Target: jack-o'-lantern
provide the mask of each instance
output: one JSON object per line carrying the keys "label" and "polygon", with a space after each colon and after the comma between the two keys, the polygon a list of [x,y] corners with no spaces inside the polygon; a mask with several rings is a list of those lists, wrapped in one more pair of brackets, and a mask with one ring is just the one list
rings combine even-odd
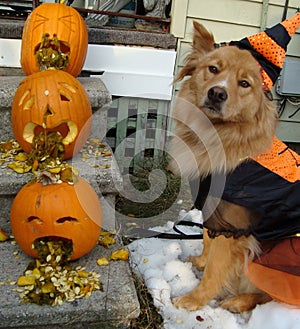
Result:
{"label": "jack-o'-lantern", "polygon": [[63,71],[55,70],[45,70],[26,77],[22,80],[14,96],[12,107],[12,127],[15,138],[25,152],[29,153],[32,146],[33,138],[43,131],[46,132],[54,131],[60,133],[63,137],[62,142],[65,148],[65,152],[64,159],[70,158],[81,149],[88,137],[91,129],[92,121],[92,112],[89,99],[84,89],[77,79],[71,75]]}
{"label": "jack-o'-lantern", "polygon": [[12,231],[16,241],[22,250],[29,255],[36,258],[38,256],[36,250],[32,248],[35,241],[41,238],[55,238],[68,241],[72,241],[73,247],[72,260],[79,258],[91,251],[98,241],[101,229],[102,217],[102,209],[97,194],[90,184],[85,180],[79,177],[77,181],[71,185],[65,182],[58,184],[42,185],[40,182],[28,183],[19,191],[14,200],[11,207],[10,219]]}
{"label": "jack-o'-lantern", "polygon": [[80,14],[72,7],[57,3],[44,3],[34,9],[25,22],[22,35],[21,56],[20,60],[22,68],[25,74],[29,75],[44,69],[51,67],[65,70],[74,76],[78,76],[83,66],[86,56],[88,44],[88,34],[86,25]]}

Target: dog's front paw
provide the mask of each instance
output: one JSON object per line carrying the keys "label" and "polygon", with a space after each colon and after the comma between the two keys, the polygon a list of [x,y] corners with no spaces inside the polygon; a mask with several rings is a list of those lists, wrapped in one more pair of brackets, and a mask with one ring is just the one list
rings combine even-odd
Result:
{"label": "dog's front paw", "polygon": [[240,313],[244,312],[249,311],[256,307],[257,304],[263,304],[267,302],[271,301],[272,298],[268,295],[264,293],[251,293],[249,294],[243,294],[236,296],[230,297],[224,300],[220,305],[223,308],[233,313]]}
{"label": "dog's front paw", "polygon": [[203,306],[203,305],[199,299],[195,298],[193,295],[189,294],[183,296],[174,298],[173,301],[174,306],[178,308],[182,308],[186,309],[190,311],[193,311],[197,310]]}

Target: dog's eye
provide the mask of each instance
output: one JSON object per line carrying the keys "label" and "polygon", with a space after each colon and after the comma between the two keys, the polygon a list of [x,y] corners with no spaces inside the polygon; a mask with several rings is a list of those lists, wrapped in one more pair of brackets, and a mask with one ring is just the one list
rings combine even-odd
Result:
{"label": "dog's eye", "polygon": [[218,68],[214,66],[212,66],[212,65],[208,67],[209,71],[214,74],[217,74],[218,72]]}
{"label": "dog's eye", "polygon": [[250,84],[245,80],[241,80],[240,82],[239,80],[239,85],[244,88],[246,88],[250,87]]}

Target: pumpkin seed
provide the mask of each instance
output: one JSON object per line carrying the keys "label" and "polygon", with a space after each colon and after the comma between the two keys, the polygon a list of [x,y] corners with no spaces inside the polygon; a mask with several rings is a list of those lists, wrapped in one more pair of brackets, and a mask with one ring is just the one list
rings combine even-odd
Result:
{"label": "pumpkin seed", "polygon": [[[40,305],[47,304],[52,306],[61,305],[65,302],[71,302],[81,298],[89,299],[92,291],[101,290],[101,284],[99,280],[100,274],[93,272],[89,272],[82,266],[77,266],[73,269],[67,260],[70,259],[69,246],[65,247],[62,242],[57,240],[53,241],[42,241],[35,242],[35,246],[38,247],[38,253],[40,258],[29,264],[23,275],[19,277],[18,282],[19,287],[15,289],[21,299],[26,302],[36,303]],[[7,280],[11,284],[15,284],[15,282]],[[65,253],[69,254],[66,257]]]}

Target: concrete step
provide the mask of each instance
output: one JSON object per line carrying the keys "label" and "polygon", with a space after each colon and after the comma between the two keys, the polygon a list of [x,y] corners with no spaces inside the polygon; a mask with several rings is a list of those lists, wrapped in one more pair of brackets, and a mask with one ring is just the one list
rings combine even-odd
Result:
{"label": "concrete step", "polygon": [[[122,247],[120,241],[109,250],[97,245],[89,254],[74,262],[73,266],[79,265],[85,266],[88,271],[94,271],[101,274],[100,280],[103,286],[103,292],[95,291],[88,300],[80,299],[70,303],[66,302],[61,306],[40,306],[33,304],[20,304],[18,293],[13,290],[14,286],[7,283],[7,279],[14,281],[22,274],[31,259],[16,245],[9,240],[0,243],[0,328],[22,328],[26,329],[55,328],[127,328],[131,320],[137,317],[139,313],[139,305],[128,263],[123,261],[111,262],[108,266],[100,267],[95,262],[100,257],[109,256],[112,251]],[[115,214],[114,209],[115,197],[122,186],[122,177],[113,156],[97,156],[94,152],[89,150],[90,144],[90,139],[80,152],[67,162],[79,170],[80,176],[86,179],[93,187],[98,195],[103,208],[103,229],[110,230],[115,228]],[[97,78],[79,78],[89,96],[93,110],[93,127],[89,138],[97,138],[102,139],[106,132],[107,110],[111,97],[101,80]],[[0,169],[0,227],[11,233],[9,218],[10,207],[14,197],[21,187],[33,177],[31,173],[23,174],[18,174],[7,168],[5,162]],[[1,141],[6,141],[13,138],[11,127],[11,105],[14,93],[23,77],[0,77],[0,131]],[[18,259],[14,256],[17,251]]]}
{"label": "concrete step", "polygon": [[[78,299],[74,302],[65,302],[60,306],[41,306],[34,304],[20,304],[19,293],[12,289],[18,286],[7,284],[6,279],[16,281],[26,268],[31,259],[18,249],[17,246],[12,245],[10,241],[0,242],[0,253],[1,257],[0,268],[0,320],[0,328],[7,329],[11,328],[28,329],[93,329],[128,328],[132,319],[138,317],[139,313],[139,305],[134,285],[131,276],[130,270],[126,261],[118,261],[112,262],[107,266],[103,266],[99,267],[96,263],[97,259],[104,256],[108,257],[112,251],[121,247],[120,243],[108,250],[101,246],[96,246],[88,255],[81,258],[72,264],[74,267],[78,265],[85,266],[87,271],[95,271],[101,275],[100,281],[103,286],[103,291],[93,291],[89,299]],[[15,259],[14,251],[19,251],[18,259]]]}

